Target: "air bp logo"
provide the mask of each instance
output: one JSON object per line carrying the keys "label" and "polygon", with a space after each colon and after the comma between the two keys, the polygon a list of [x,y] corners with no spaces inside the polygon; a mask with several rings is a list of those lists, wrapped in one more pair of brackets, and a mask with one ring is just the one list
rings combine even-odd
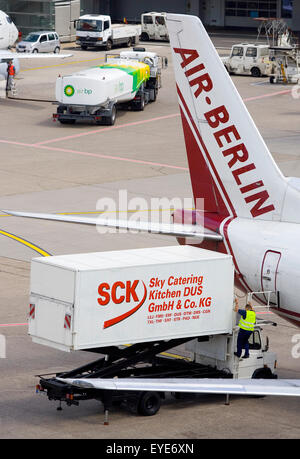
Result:
{"label": "air bp logo", "polygon": [[70,97],[74,95],[75,91],[74,87],[72,85],[69,85],[65,86],[64,90],[64,94],[68,97]]}

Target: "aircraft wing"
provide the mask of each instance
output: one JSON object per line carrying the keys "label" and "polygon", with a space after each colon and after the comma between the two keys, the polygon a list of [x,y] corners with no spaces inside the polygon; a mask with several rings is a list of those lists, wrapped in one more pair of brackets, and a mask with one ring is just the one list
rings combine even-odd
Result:
{"label": "aircraft wing", "polygon": [[12,59],[16,58],[21,59],[33,59],[60,58],[64,58],[73,56],[73,54],[69,53],[70,54],[56,53],[25,53],[13,52],[2,50],[0,50],[0,59]]}
{"label": "aircraft wing", "polygon": [[77,387],[87,389],[98,389],[128,391],[147,391],[197,393],[227,394],[234,395],[261,395],[284,396],[300,396],[300,380],[294,379],[218,379],[208,379],[204,378],[198,379],[183,378],[178,379],[172,378],[168,379],[160,378],[153,379],[153,378],[142,379],[134,378],[116,378],[112,379],[90,378],[75,379],[69,378],[57,378],[58,380]]}
{"label": "aircraft wing", "polygon": [[198,238],[202,240],[222,241],[222,236],[199,225],[163,223],[128,220],[110,219],[106,219],[99,217],[95,218],[66,215],[62,215],[41,213],[19,212],[7,210],[2,211],[8,214],[15,216],[48,220],[73,223],[125,229],[131,231],[139,232],[140,231],[178,237],[187,237]]}

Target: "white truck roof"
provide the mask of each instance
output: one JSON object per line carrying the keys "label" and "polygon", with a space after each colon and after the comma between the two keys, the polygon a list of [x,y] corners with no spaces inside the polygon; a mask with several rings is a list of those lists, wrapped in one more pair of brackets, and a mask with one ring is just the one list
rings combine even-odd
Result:
{"label": "white truck roof", "polygon": [[198,260],[218,260],[232,258],[228,255],[190,246],[168,246],[164,247],[160,247],[137,249],[77,254],[53,256],[49,257],[39,257],[34,259],[35,262],[49,265],[53,265],[74,271],[104,270],[125,267],[143,266],[150,265],[161,265],[169,263],[188,262]]}
{"label": "white truck roof", "polygon": [[248,46],[259,48],[269,48],[269,46],[267,45],[261,44],[245,43],[238,43],[240,44],[235,44],[231,47],[239,47],[237,46],[243,47]]}
{"label": "white truck roof", "polygon": [[104,20],[110,20],[110,16],[104,15],[91,14],[87,14],[79,17],[79,19],[88,19],[92,20],[93,19],[106,21]]}

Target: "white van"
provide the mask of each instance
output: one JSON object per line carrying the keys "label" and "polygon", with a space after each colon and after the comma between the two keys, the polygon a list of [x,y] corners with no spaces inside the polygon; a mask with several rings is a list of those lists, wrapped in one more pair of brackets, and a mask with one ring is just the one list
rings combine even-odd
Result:
{"label": "white van", "polygon": [[166,19],[166,13],[152,12],[142,14],[141,19],[142,32],[141,36],[141,40],[145,41],[152,40],[169,40],[168,32],[165,19]]}
{"label": "white van", "polygon": [[40,31],[36,32],[32,32],[27,35],[22,41],[17,44],[16,48],[17,52],[40,53],[52,53],[50,52],[56,53],[60,53],[60,42],[59,37],[57,33],[53,31]]}

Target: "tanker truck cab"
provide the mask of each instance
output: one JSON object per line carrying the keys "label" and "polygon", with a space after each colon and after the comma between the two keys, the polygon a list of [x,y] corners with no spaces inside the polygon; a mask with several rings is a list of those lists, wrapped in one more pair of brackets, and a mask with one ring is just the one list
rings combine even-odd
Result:
{"label": "tanker truck cab", "polygon": [[226,57],[222,57],[222,61],[227,70],[230,74],[247,75],[251,75],[255,77],[263,76],[268,74],[269,52],[269,47],[265,45],[247,44],[243,43],[234,45],[231,50],[230,56]]}

